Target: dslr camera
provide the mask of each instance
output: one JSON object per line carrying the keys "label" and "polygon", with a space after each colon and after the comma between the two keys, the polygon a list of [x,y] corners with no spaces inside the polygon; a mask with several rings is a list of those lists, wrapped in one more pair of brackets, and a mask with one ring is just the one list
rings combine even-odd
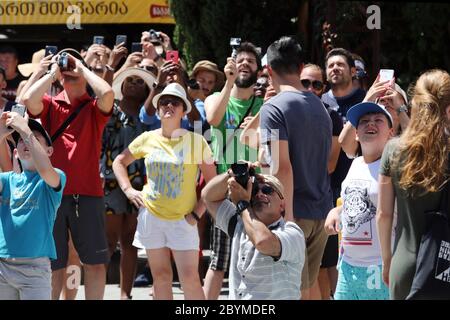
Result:
{"label": "dslr camera", "polygon": [[75,69],[76,65],[75,60],[65,52],[63,52],[59,57],[57,61],[57,64],[60,69],[60,71],[72,71]]}
{"label": "dslr camera", "polygon": [[[251,176],[255,176],[256,173],[254,168],[253,167],[249,167],[247,163],[235,163],[231,165],[231,168],[233,172],[235,180],[245,189],[247,188],[247,184],[249,179]],[[252,196],[256,195],[255,189],[257,188],[257,184],[255,182],[253,185]]]}

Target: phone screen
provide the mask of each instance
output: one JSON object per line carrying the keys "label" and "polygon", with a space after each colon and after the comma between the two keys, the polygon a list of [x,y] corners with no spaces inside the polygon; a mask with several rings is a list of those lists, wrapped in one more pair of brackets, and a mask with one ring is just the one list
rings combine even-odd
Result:
{"label": "phone screen", "polygon": [[174,50],[168,50],[166,54],[166,59],[167,61],[171,61],[176,64],[180,63],[179,62],[179,55],[178,51]]}
{"label": "phone screen", "polygon": [[379,73],[380,75],[379,81],[381,82],[390,81],[394,76],[394,70],[390,69],[381,69]]}
{"label": "phone screen", "polygon": [[94,36],[93,40],[93,44],[98,44],[100,45],[104,43],[104,37],[102,36]]}
{"label": "phone screen", "polygon": [[124,43],[124,44],[126,47],[127,37],[126,35],[117,35],[116,38],[116,45],[119,45],[120,43]]}
{"label": "phone screen", "polygon": [[131,50],[132,54],[134,52],[142,52],[142,44],[138,42],[133,42],[132,45]]}
{"label": "phone screen", "polygon": [[45,48],[45,53],[44,55],[45,57],[49,55],[53,55],[57,53],[58,51],[58,47],[56,46],[48,46],[48,44]]}
{"label": "phone screen", "polygon": [[11,111],[11,112],[15,112],[22,116],[23,117],[25,116],[26,108],[24,105],[17,103],[16,104],[12,106]]}

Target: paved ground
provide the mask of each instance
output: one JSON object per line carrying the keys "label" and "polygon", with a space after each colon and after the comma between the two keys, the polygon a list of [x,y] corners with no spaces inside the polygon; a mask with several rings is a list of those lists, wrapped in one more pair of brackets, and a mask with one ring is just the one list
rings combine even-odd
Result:
{"label": "paved ground", "polygon": [[[152,296],[149,295],[150,287],[137,287],[132,289],[132,294],[133,300],[151,300]],[[116,284],[106,285],[106,288],[104,298],[106,300],[120,300],[120,287]],[[182,300],[184,299],[182,291],[180,287],[179,283],[174,283],[173,290],[175,300]],[[228,295],[228,288],[224,287],[221,292],[219,300],[226,300]],[[76,300],[84,300],[84,286],[80,286]]]}

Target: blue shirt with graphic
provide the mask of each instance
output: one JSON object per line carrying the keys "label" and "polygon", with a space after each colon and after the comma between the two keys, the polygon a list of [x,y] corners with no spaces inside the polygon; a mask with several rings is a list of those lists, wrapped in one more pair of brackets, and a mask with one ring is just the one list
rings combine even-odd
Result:
{"label": "blue shirt with graphic", "polygon": [[34,171],[25,171],[20,174],[12,172],[0,173],[0,181],[3,187],[0,193],[0,257],[7,258],[29,258],[48,257],[52,259],[56,259],[56,250],[53,235],[53,228],[57,211],[61,203],[64,187],[66,183],[66,176],[61,170],[56,169],[60,177],[60,184],[59,188],[55,189],[48,185],[40,176],[38,172]]}

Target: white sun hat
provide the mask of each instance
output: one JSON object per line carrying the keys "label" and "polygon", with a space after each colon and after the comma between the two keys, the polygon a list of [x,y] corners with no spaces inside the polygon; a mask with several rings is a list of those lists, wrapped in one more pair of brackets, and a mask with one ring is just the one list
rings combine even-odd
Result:
{"label": "white sun hat", "polygon": [[157,109],[158,105],[158,102],[161,97],[164,96],[168,95],[177,97],[182,99],[184,102],[186,106],[186,113],[190,112],[192,108],[191,104],[187,98],[186,93],[184,89],[180,84],[176,83],[172,83],[168,85],[167,85],[162,92],[154,97],[152,101],[154,107]]}

